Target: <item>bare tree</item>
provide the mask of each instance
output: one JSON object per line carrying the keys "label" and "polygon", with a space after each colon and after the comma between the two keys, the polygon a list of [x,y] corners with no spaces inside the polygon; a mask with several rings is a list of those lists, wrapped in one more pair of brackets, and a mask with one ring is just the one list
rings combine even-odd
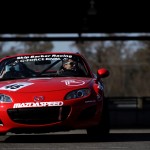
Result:
{"label": "bare tree", "polygon": [[[92,42],[88,41],[90,42],[78,43],[76,45],[81,53],[86,57],[94,72],[96,73],[97,69],[104,67],[107,68],[110,72],[110,76],[108,79],[104,80],[105,84],[107,87],[105,93],[108,96],[148,96],[149,94],[149,90],[150,82],[149,78],[150,74],[150,50],[149,52],[150,46],[150,41],[133,41],[131,46],[129,43],[131,41],[104,41]],[[138,43],[138,46],[135,45]],[[134,49],[136,46],[136,50]],[[142,89],[141,91],[141,87],[142,85]]]}
{"label": "bare tree", "polygon": [[[53,46],[52,42],[44,41],[38,41],[40,42],[34,41],[15,41],[13,42],[7,41],[3,42],[0,42],[0,58],[4,57],[4,56],[21,53],[25,53],[40,52],[51,51],[53,47]],[[28,37],[32,35],[25,34],[25,35],[20,34],[16,34],[15,37]],[[9,44],[9,48],[6,50],[5,51],[5,47],[8,47]],[[41,35],[37,35],[35,36],[39,36]],[[43,37],[46,35],[42,35]]]}

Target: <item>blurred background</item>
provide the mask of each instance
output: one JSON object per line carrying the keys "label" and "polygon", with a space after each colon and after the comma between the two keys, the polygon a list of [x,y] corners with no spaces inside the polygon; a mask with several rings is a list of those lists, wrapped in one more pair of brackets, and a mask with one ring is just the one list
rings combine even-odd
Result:
{"label": "blurred background", "polygon": [[[150,96],[149,88],[150,86],[150,79],[149,81],[150,73],[150,40],[134,40],[118,40],[102,40],[98,39],[94,40],[74,40],[68,41],[70,40],[63,40],[55,41],[44,40],[47,37],[53,38],[57,35],[60,39],[60,37],[73,37],[78,38],[79,35],[73,34],[49,34],[47,33],[43,34],[1,34],[0,38],[6,40],[0,41],[0,58],[10,55],[21,53],[44,52],[56,51],[73,52],[78,52],[82,54],[87,60],[94,73],[96,73],[97,69],[105,67],[110,71],[110,76],[106,79],[103,80],[107,88],[105,88],[105,96],[110,97],[117,96],[123,97],[130,96],[137,97]],[[90,39],[97,37],[112,37],[110,36],[118,37],[119,35],[128,37],[145,36],[149,36],[149,33],[138,33],[130,34],[124,33],[116,34],[118,33],[110,34],[106,33],[106,34],[102,33],[96,34],[86,33],[83,38],[90,37]],[[32,38],[36,38],[34,37],[45,38],[42,40],[38,39],[38,41],[32,41]],[[11,40],[7,41],[6,38],[14,38],[18,40]],[[21,38],[26,38],[29,40],[21,40]]]}
{"label": "blurred background", "polygon": [[[48,51],[69,51],[81,53],[88,61],[93,71],[95,74],[98,68],[106,67],[110,72],[110,76],[104,80],[106,87],[105,95],[108,97],[115,96],[119,96],[123,97],[128,96],[133,96],[137,97],[150,96],[149,88],[150,84],[149,76],[150,76],[150,35],[149,28],[150,24],[149,19],[149,4],[136,1],[136,2],[127,1],[123,2],[92,0],[62,0],[64,1],[57,0],[53,1],[38,1],[31,3],[27,1],[14,3],[14,1],[7,3],[3,3],[0,12],[1,25],[0,26],[0,58],[9,55],[21,53],[43,52]],[[149,37],[141,40],[138,36]],[[123,38],[119,37],[123,35]],[[117,36],[117,39],[113,38]]]}

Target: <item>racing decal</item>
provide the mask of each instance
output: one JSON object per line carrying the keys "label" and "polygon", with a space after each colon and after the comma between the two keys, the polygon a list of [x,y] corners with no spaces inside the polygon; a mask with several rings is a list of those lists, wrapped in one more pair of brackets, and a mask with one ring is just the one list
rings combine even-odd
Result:
{"label": "racing decal", "polygon": [[58,102],[55,101],[53,102],[36,102],[22,103],[15,103],[13,106],[13,108],[19,108],[32,107],[42,107],[55,106],[62,106],[63,104],[63,102],[61,101],[56,101]]}
{"label": "racing decal", "polygon": [[7,90],[12,91],[16,91],[23,88],[33,84],[34,83],[24,82],[17,82],[15,83],[6,85],[0,88],[0,90]]}
{"label": "racing decal", "polygon": [[68,86],[80,86],[85,84],[85,82],[81,80],[64,80],[60,82],[66,82],[64,83]]}
{"label": "racing decal", "polygon": [[100,90],[104,90],[104,86],[102,82],[98,82],[98,87]]}
{"label": "racing decal", "polygon": [[63,58],[61,57],[66,58],[72,58],[72,55],[66,54],[52,54],[53,59],[55,57]]}
{"label": "racing decal", "polygon": [[21,62],[25,62],[38,61],[53,60],[61,60],[61,58],[72,58],[72,55],[62,54],[51,54],[53,55],[49,54],[45,55],[40,54],[42,55],[38,55],[24,56],[19,56],[17,57],[17,61]]}
{"label": "racing decal", "polygon": [[85,103],[96,103],[96,100],[86,100]]}

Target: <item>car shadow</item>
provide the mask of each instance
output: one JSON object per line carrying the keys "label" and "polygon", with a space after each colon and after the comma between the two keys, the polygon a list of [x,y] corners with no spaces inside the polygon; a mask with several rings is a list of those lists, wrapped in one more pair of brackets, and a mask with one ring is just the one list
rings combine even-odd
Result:
{"label": "car shadow", "polygon": [[11,135],[7,137],[2,141],[0,142],[9,143],[70,143],[87,142],[119,142],[136,141],[150,141],[150,133],[112,133],[108,135],[110,136],[88,136],[85,134],[54,134],[52,135],[48,134],[44,134],[36,135],[38,134],[24,135]]}

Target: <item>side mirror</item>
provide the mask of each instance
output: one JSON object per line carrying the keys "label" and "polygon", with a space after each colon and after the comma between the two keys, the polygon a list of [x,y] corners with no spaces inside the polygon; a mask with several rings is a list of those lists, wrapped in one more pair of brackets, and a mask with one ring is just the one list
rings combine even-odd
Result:
{"label": "side mirror", "polygon": [[103,68],[102,68],[98,70],[97,73],[97,77],[99,78],[103,78],[108,77],[110,73],[109,72],[107,69]]}

